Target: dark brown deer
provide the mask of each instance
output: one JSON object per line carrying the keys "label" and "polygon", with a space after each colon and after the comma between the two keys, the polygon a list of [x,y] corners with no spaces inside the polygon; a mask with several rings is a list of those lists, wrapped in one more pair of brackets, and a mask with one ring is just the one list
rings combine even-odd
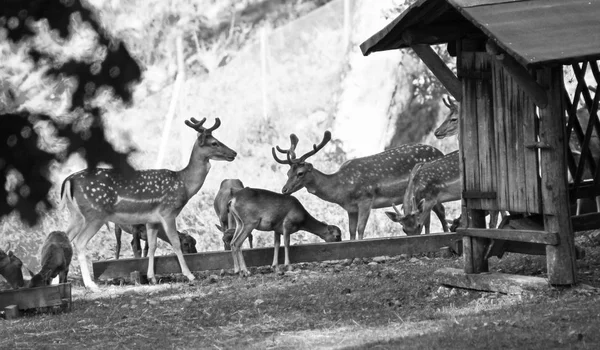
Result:
{"label": "dark brown deer", "polygon": [[[223,234],[222,240],[223,240],[225,250],[231,250],[230,243],[235,232],[235,221],[229,213],[228,206],[231,199],[235,193],[244,187],[243,183],[238,179],[226,179],[221,182],[219,190],[215,197],[213,205],[220,224],[215,225]],[[250,233],[248,237],[250,248],[253,248],[253,237]]]}
{"label": "dark brown deer", "polygon": [[24,286],[24,282],[22,270],[23,263],[19,258],[14,255],[12,251],[8,250],[7,249],[8,253],[1,249],[0,250],[0,273],[7,281],[13,289],[20,288]]}
{"label": "dark brown deer", "polygon": [[[405,145],[370,156],[350,160],[344,163],[336,173],[330,174],[324,174],[313,167],[306,159],[315,154],[326,145],[331,138],[330,132],[326,131],[323,139],[319,145],[313,145],[313,149],[299,158],[295,157],[295,149],[299,140],[294,133],[290,135],[291,146],[287,151],[277,147],[272,149],[273,158],[279,163],[290,165],[290,169],[287,174],[289,178],[282,190],[282,194],[291,194],[305,187],[307,191],[326,201],[338,204],[348,212],[350,239],[354,241],[358,230],[358,239],[363,239],[365,229],[371,209],[388,207],[395,203],[402,203],[405,190],[408,184],[410,172],[417,163],[434,160],[443,156],[442,152],[432,146],[424,145]],[[443,205],[435,205],[434,210],[441,222],[444,232],[448,231]],[[277,158],[275,150],[288,156],[285,160]],[[427,221],[426,233],[429,233],[429,226]]]}
{"label": "dark brown deer", "polygon": [[285,263],[286,268],[290,267],[289,251],[290,235],[300,230],[310,232],[318,236],[327,242],[336,242],[341,241],[341,230],[336,226],[327,224],[317,220],[307,212],[298,199],[292,196],[277,193],[262,189],[256,189],[247,187],[235,193],[229,204],[229,209],[236,223],[235,233],[231,242],[231,247],[234,264],[234,272],[245,276],[249,275],[241,250],[241,246],[247,237],[253,230],[268,231],[274,231],[274,249],[273,268],[278,271],[278,256],[280,245],[280,235],[284,237]]}
{"label": "dark brown deer", "polygon": [[124,174],[115,169],[87,169],[71,175],[63,182],[61,193],[62,202],[68,206],[71,213],[71,221],[67,233],[77,250],[82,275],[85,286],[91,289],[97,289],[95,282],[91,279],[86,256],[86,246],[88,242],[106,222],[110,221],[120,225],[146,224],[149,247],[147,278],[155,284],[154,261],[158,228],[162,225],[177,257],[183,273],[191,282],[195,279],[184,259],[177,233],[176,218],[191,197],[200,190],[210,169],[210,160],[218,160],[233,161],[236,156],[235,152],[211,135],[221,125],[218,117],[211,128],[203,128],[206,117],[199,122],[193,118],[184,123],[198,132],[198,137],[193,147],[188,165],[180,171],[161,169],[135,171],[131,174]]}
{"label": "dark brown deer", "polygon": [[54,277],[59,276],[59,283],[66,283],[70,265],[73,253],[73,249],[66,233],[59,231],[52,231],[47,237],[42,247],[41,256],[41,262],[42,268],[37,274],[33,275],[28,287],[32,288],[50,285]]}
{"label": "dark brown deer", "polygon": [[[119,225],[115,224],[116,249],[115,254],[115,258],[119,260],[121,247],[121,236],[123,231],[132,235],[131,246],[135,258],[147,257],[148,249],[146,226],[145,224],[129,225]],[[196,246],[196,240],[188,234],[184,232],[177,231],[181,248],[183,254],[197,253]],[[157,234],[157,238],[162,240],[170,244],[170,242],[162,226],[159,226]],[[141,241],[146,241],[142,252]]]}
{"label": "dark brown deer", "polygon": [[460,200],[462,193],[462,178],[459,163],[459,155],[458,151],[454,151],[441,158],[425,163],[420,163],[415,166],[411,173],[409,183],[404,194],[403,207],[404,215],[393,205],[395,212],[385,212],[391,220],[402,224],[404,232],[408,235],[417,235],[421,233],[422,228],[426,221],[430,216],[431,211],[435,205],[451,201]]}

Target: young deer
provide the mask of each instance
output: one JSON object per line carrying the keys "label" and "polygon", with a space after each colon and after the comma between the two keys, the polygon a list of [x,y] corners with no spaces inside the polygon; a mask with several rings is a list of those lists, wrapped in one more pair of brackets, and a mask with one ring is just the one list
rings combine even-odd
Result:
{"label": "young deer", "polygon": [[68,231],[68,236],[77,249],[82,276],[85,286],[92,289],[97,289],[95,282],[91,279],[86,258],[86,244],[95,235],[102,225],[109,221],[119,224],[146,224],[149,248],[147,278],[155,284],[154,258],[158,228],[162,225],[176,254],[183,273],[191,282],[195,279],[184,260],[176,227],[176,218],[191,197],[197,193],[202,186],[210,168],[210,160],[234,161],[237,153],[212,136],[212,132],[221,125],[218,117],[211,128],[203,128],[206,117],[199,122],[193,118],[185,124],[199,133],[193,148],[188,166],[179,171],[163,169],[135,171],[129,174],[124,174],[115,169],[87,169],[71,175],[63,182],[61,193],[62,202],[68,206],[71,213],[71,220]]}
{"label": "young deer", "polygon": [[[305,187],[307,191],[326,201],[338,204],[348,212],[350,239],[354,241],[358,230],[358,239],[363,239],[365,229],[371,210],[390,206],[395,203],[402,203],[405,191],[408,184],[410,172],[417,163],[434,160],[443,156],[442,152],[435,148],[427,145],[405,145],[370,156],[350,160],[344,163],[336,173],[330,174],[324,174],[313,167],[306,159],[315,154],[326,145],[331,138],[330,132],[326,131],[323,139],[319,145],[313,145],[313,149],[299,158],[294,153],[299,139],[294,134],[290,135],[291,146],[287,151],[277,147],[272,149],[273,158],[279,163],[290,165],[290,169],[287,174],[288,179],[282,190],[282,194],[291,194]],[[434,210],[441,222],[445,233],[448,229],[442,204],[434,206]],[[279,159],[276,154],[276,150],[287,155],[287,160]],[[429,224],[425,229],[429,234]]]}
{"label": "young deer", "polygon": [[[215,197],[214,203],[213,203],[216,214],[218,216],[220,225],[215,225],[223,234],[222,240],[223,240],[225,250],[231,250],[230,243],[235,232],[235,221],[229,213],[228,206],[229,202],[235,193],[244,187],[243,183],[238,179],[226,179],[221,182],[219,190]],[[250,248],[253,248],[253,235],[249,233],[248,238]]]}
{"label": "young deer", "polygon": [[41,261],[42,267],[39,273],[33,275],[28,287],[31,288],[50,285],[54,277],[59,276],[59,283],[66,283],[69,270],[69,266],[73,255],[73,249],[66,233],[59,231],[52,231],[47,237],[42,247],[41,256]]}
{"label": "young deer", "polygon": [[22,268],[23,264],[19,258],[14,255],[12,251],[8,250],[8,253],[1,249],[0,250],[0,273],[7,281],[11,286],[14,289],[20,288],[24,286],[24,281],[23,277]]}
{"label": "young deer", "polygon": [[459,155],[458,151],[454,151],[441,158],[429,162],[416,164],[411,173],[409,183],[404,195],[403,206],[404,215],[393,205],[395,212],[385,212],[391,220],[402,224],[404,232],[408,235],[416,235],[420,234],[422,227],[428,218],[433,207],[437,204],[461,199],[462,191],[462,183],[459,162]]}
{"label": "young deer", "polygon": [[245,276],[249,275],[241,250],[241,246],[247,237],[253,230],[268,231],[274,231],[274,249],[273,268],[278,269],[278,256],[280,245],[280,235],[284,236],[285,264],[286,268],[290,266],[289,253],[290,235],[300,230],[304,230],[313,233],[327,242],[336,242],[341,241],[341,232],[338,227],[321,222],[312,217],[295,197],[281,194],[261,189],[245,188],[235,193],[229,204],[229,209],[236,223],[235,233],[231,242],[231,247],[234,264],[234,272]]}
{"label": "young deer", "polygon": [[[147,257],[148,251],[148,246],[146,226],[145,224],[128,225],[121,225],[115,224],[116,249],[114,258],[119,259],[121,246],[121,236],[123,231],[132,235],[131,246],[135,258]],[[196,246],[196,240],[188,234],[183,232],[177,231],[181,248],[183,254],[197,253]],[[170,244],[170,242],[162,226],[158,226],[157,238],[158,238]],[[141,240],[145,241],[144,249],[141,248]]]}

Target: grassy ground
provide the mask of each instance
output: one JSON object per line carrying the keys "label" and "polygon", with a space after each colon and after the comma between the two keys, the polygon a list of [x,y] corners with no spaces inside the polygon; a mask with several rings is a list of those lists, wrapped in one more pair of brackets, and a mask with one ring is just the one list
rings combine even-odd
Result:
{"label": "grassy ground", "polygon": [[[405,349],[436,348],[465,349],[486,348],[490,349],[523,348],[533,349],[566,348],[592,349],[600,347],[600,240],[588,235],[577,239],[588,255],[578,262],[580,286],[564,289],[552,288],[536,294],[509,295],[446,288],[438,285],[432,275],[436,269],[449,266],[461,267],[461,258],[442,259],[432,254],[411,257],[403,256],[370,260],[357,260],[352,263],[336,262],[296,264],[293,271],[278,275],[265,268],[254,269],[254,274],[248,278],[210,272],[197,273],[199,280],[192,285],[178,281],[182,276],[164,276],[162,283],[154,286],[104,285],[99,293],[89,293],[78,285],[74,289],[73,311],[67,313],[30,315],[13,321],[0,321],[0,348],[82,348],[91,349],[194,348],[293,349],[350,348]],[[503,260],[490,260],[491,270],[545,277],[545,258],[509,254]]]}

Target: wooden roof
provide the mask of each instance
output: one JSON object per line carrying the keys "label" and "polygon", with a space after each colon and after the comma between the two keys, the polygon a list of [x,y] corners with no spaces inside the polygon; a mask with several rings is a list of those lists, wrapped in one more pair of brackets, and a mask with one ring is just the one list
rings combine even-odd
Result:
{"label": "wooden roof", "polygon": [[364,56],[374,52],[408,47],[412,44],[440,44],[466,37],[489,37],[524,66],[531,66],[549,63],[568,63],[589,59],[600,59],[600,0],[418,0],[388,25],[360,45]]}

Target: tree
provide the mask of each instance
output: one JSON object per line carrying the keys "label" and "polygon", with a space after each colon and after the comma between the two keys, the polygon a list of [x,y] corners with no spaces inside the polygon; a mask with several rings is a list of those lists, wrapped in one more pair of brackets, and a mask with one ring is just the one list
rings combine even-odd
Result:
{"label": "tree", "polygon": [[[0,40],[5,40],[13,47],[28,46],[27,54],[36,68],[47,67],[45,75],[51,79],[72,78],[78,82],[71,96],[70,117],[58,117],[24,110],[9,106],[0,110],[0,180],[0,218],[16,210],[20,215],[22,220],[31,225],[36,223],[41,212],[53,206],[48,199],[48,193],[52,185],[49,179],[49,168],[53,163],[62,161],[74,153],[80,153],[91,168],[103,163],[127,171],[132,170],[126,159],[130,151],[118,152],[105,138],[101,107],[93,104],[93,99],[101,88],[111,88],[114,98],[129,104],[133,98],[129,85],[139,82],[141,75],[140,68],[123,43],[109,35],[101,26],[94,13],[84,6],[80,0],[4,0],[0,12]],[[31,44],[34,37],[39,34],[40,23],[56,34],[56,40],[66,40],[74,34],[74,27],[87,26],[95,36],[94,49],[87,57],[71,58],[65,61],[59,60],[56,53]],[[60,142],[63,147],[43,144],[42,140],[49,130],[52,134],[54,141]],[[12,91],[4,94],[10,98],[17,98],[19,91]]]}

